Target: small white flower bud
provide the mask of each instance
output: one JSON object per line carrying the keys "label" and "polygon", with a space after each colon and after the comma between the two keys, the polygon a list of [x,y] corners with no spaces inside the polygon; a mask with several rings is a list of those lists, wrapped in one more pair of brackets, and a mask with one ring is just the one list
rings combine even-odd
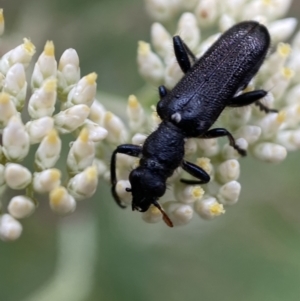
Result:
{"label": "small white flower bud", "polygon": [[299,105],[300,95],[300,84],[297,84],[288,90],[285,98],[287,104],[290,105]]}
{"label": "small white flower bud", "polygon": [[142,77],[147,81],[156,86],[162,84],[163,82],[164,72],[164,68],[163,64],[161,60],[151,49],[150,44],[147,43],[140,40],[138,44],[137,59],[139,72]]}
{"label": "small white flower bud", "polygon": [[49,195],[50,205],[51,209],[55,212],[63,215],[71,213],[76,209],[76,202],[75,200],[68,192],[64,187],[60,186],[52,190]]}
{"label": "small white flower bud", "polygon": [[52,169],[47,169],[41,172],[38,172],[34,173],[33,182],[33,187],[34,191],[40,193],[44,193],[49,192],[56,188],[60,186],[61,182],[61,174],[60,170],[54,168]]}
{"label": "small white flower bud", "polygon": [[147,211],[142,213],[142,218],[145,222],[150,223],[157,223],[161,221],[162,221],[162,214],[158,208],[153,205],[151,205]]}
{"label": "small white flower bud", "polygon": [[195,14],[201,26],[206,27],[212,25],[216,20],[218,16],[219,12],[219,8],[218,4],[216,0],[200,0],[198,5],[195,10]]}
{"label": "small white flower bud", "polygon": [[54,78],[49,78],[42,82],[40,88],[35,90],[31,97],[30,97],[28,105],[28,112],[30,116],[34,119],[35,119],[47,116],[52,116],[53,113],[55,109],[55,106],[57,94],[56,88],[57,80]]}
{"label": "small white flower bud", "polygon": [[25,102],[27,89],[27,85],[25,72],[24,67],[21,63],[17,63],[10,67],[10,68],[7,73],[5,79],[3,83],[3,92],[5,92],[13,96],[12,100],[14,101],[15,106],[18,111],[22,110]]}
{"label": "small white flower bud", "polygon": [[253,150],[253,155],[257,158],[263,161],[273,163],[278,163],[282,161],[286,158],[287,154],[287,150],[282,146],[274,143],[264,142],[256,145]]}
{"label": "small white flower bud", "polygon": [[56,163],[60,156],[61,148],[61,141],[56,131],[56,130],[53,129],[44,137],[39,146],[36,152],[35,157],[35,164],[38,170],[40,171],[45,169],[52,168]]}
{"label": "small white flower bud", "polygon": [[3,92],[1,93],[0,94],[0,110],[1,114],[0,115],[0,129],[4,128],[7,124],[11,117],[17,114],[17,113],[16,109],[12,100],[12,97],[8,94]]}
{"label": "small white flower bud", "polygon": [[35,47],[31,42],[31,41],[25,38],[23,39],[24,43],[18,46],[2,56],[2,58],[0,58],[0,72],[2,72],[5,76],[8,71],[10,67],[17,63],[19,63],[23,64],[25,68],[28,66],[35,52]]}
{"label": "small white flower bud", "polygon": [[[32,75],[31,82],[31,86],[33,90],[40,88],[43,84],[44,81],[49,78],[56,78],[57,72],[57,63],[55,59],[54,52],[54,45],[52,41],[47,41],[45,45],[43,53],[40,55],[35,65]],[[55,89],[56,91],[56,87],[55,85]]]}
{"label": "small white flower bud", "polygon": [[139,145],[143,145],[145,140],[146,140],[147,136],[144,134],[136,133],[132,138],[132,144]]}
{"label": "small white flower bud", "polygon": [[97,83],[96,84],[97,74],[95,73],[90,73],[79,80],[79,81],[71,90],[68,95],[67,100],[67,102],[61,107],[64,109],[70,108],[71,106],[81,104],[87,105],[90,108],[93,103],[96,95]]}
{"label": "small white flower bud", "polygon": [[235,21],[230,15],[226,14],[222,14],[220,19],[219,22],[219,28],[220,28],[222,32],[224,32],[230,28],[236,23]]}
{"label": "small white flower bud", "polygon": [[127,192],[126,189],[127,188],[131,188],[131,184],[130,184],[129,180],[119,180],[116,185],[116,192],[122,202],[127,205],[131,205],[132,201],[132,196],[131,192]]}
{"label": "small white flower bud", "polygon": [[2,35],[4,31],[5,26],[4,23],[5,25],[4,19],[3,10],[1,7],[0,12],[0,35]]}
{"label": "small white flower bud", "polygon": [[244,125],[248,123],[251,117],[251,115],[252,107],[250,106],[243,106],[245,107],[233,108],[229,110],[227,115],[226,116],[226,122],[231,125],[231,126],[236,128]]}
{"label": "small white flower bud", "polygon": [[79,173],[69,180],[68,187],[67,187],[70,194],[77,200],[82,200],[91,197],[95,192],[97,188],[98,182],[98,177],[97,170],[96,166],[91,166],[87,168],[83,171],[84,172]]}
{"label": "small white flower bud", "polygon": [[234,159],[230,159],[220,164],[217,171],[218,178],[220,182],[224,184],[225,183],[238,179],[240,174],[240,166],[238,161]]}
{"label": "small white flower bud", "polygon": [[296,128],[298,125],[300,121],[300,104],[293,104],[295,105],[290,105],[287,107],[282,111],[280,113],[284,114],[283,126],[281,127],[286,128]]}
{"label": "small white flower bud", "polygon": [[171,36],[169,33],[162,24],[156,22],[152,24],[151,29],[151,40],[155,50],[165,61],[172,55],[173,55],[172,40]]}
{"label": "small white flower bud", "polygon": [[285,147],[287,151],[295,151],[300,149],[300,130],[289,130],[285,131],[280,131],[278,132],[276,142],[280,144]]}
{"label": "small white flower bud", "polygon": [[83,124],[81,128],[78,129],[79,130],[80,130],[81,132],[82,128],[86,128],[88,130],[89,134],[89,139],[94,142],[96,143],[101,141],[107,137],[108,131],[103,127],[92,121],[88,119],[86,119]]}
{"label": "small white flower bud", "polygon": [[3,131],[2,144],[3,142],[3,152],[6,158],[10,161],[22,161],[27,155],[29,151],[30,143],[29,136],[25,129],[25,127],[19,117],[15,116],[12,116],[9,121],[7,125]]}
{"label": "small white flower bud", "polygon": [[272,41],[275,45],[278,42],[287,40],[292,34],[295,30],[297,25],[297,19],[295,18],[287,18],[275,21],[269,23],[268,28],[272,39]]}
{"label": "small white flower bud", "polygon": [[164,79],[165,85],[168,89],[172,89],[184,75],[181,69],[180,68],[178,63],[175,57],[173,56],[168,62],[166,67],[165,70],[165,77]]}
{"label": "small white flower bud", "polygon": [[35,208],[35,206],[32,200],[26,196],[22,195],[20,195],[12,198],[9,203],[8,207],[8,211],[10,215],[17,219],[21,219],[29,216],[34,212]]}
{"label": "small white flower bud", "polygon": [[89,139],[89,133],[87,129],[83,128],[80,133],[78,137],[71,147],[67,158],[67,167],[70,174],[73,175],[77,174],[77,173],[82,171],[89,166],[92,165],[95,155],[95,147],[94,142]]}
{"label": "small white flower bud", "polygon": [[25,167],[19,164],[12,163],[8,163],[5,167],[4,176],[6,184],[11,188],[16,190],[20,190],[25,188],[31,183],[32,177],[31,172]]}
{"label": "small white flower bud", "polygon": [[261,134],[261,129],[259,126],[249,125],[245,125],[241,127],[240,127],[236,133],[235,136],[237,138],[242,137],[249,143],[247,144],[252,144],[258,140]]}
{"label": "small white flower bud", "polygon": [[5,215],[0,216],[0,238],[4,241],[13,241],[19,238],[21,234],[23,229],[22,226],[19,221],[18,221],[8,214],[3,214]]}
{"label": "small white flower bud", "polygon": [[211,157],[214,156],[219,153],[220,147],[219,149],[219,145],[217,139],[199,139],[198,141],[198,145],[199,149],[203,152],[203,156],[207,157]]}
{"label": "small white flower bud", "polygon": [[176,200],[177,200],[182,203],[187,204],[191,204],[200,199],[202,199],[203,196],[205,192],[204,191],[201,186],[197,185],[187,185],[183,183],[179,183],[177,184],[176,184],[174,193]]}
{"label": "small white flower bud", "polygon": [[193,216],[193,209],[190,205],[178,203],[176,202],[169,202],[163,205],[169,217],[172,221],[175,226],[177,226],[184,225],[190,222]]}
{"label": "small white flower bud", "polygon": [[295,74],[293,70],[287,67],[282,67],[279,72],[274,73],[265,83],[263,88],[267,90],[272,89],[272,93],[275,99],[279,99],[284,94],[290,83],[294,75]]}
{"label": "small white flower bud", "polygon": [[197,20],[194,14],[188,12],[183,14],[182,15],[179,20],[178,25],[177,31],[180,36],[187,45],[191,50],[195,50],[199,43],[201,34],[199,28],[197,24]]}
{"label": "small white flower bud", "polygon": [[262,131],[262,132],[261,136],[266,139],[269,139],[273,137],[277,134],[277,132],[282,125],[283,123],[286,119],[286,114],[284,111],[280,111],[282,112],[269,114],[262,118],[258,123]]}
{"label": "small white flower bud", "polygon": [[276,51],[269,56],[265,64],[263,64],[261,69],[259,73],[261,78],[266,78],[272,75],[280,69],[284,67],[285,63],[291,52],[291,47],[289,44],[280,42],[277,46]]}
{"label": "small white flower bud", "polygon": [[155,20],[162,21],[166,21],[171,19],[176,13],[179,7],[178,6],[178,0],[146,0],[146,9],[150,16]]}
{"label": "small white flower bud", "polygon": [[101,103],[96,100],[95,100],[90,108],[90,110],[89,119],[90,119],[94,122],[101,126],[103,126],[105,114],[106,114],[106,111],[104,107]]}
{"label": "small white flower bud", "polygon": [[64,51],[60,59],[57,72],[59,97],[64,101],[72,85],[76,84],[79,80],[80,79],[80,75],[79,58],[77,53],[75,49],[70,48]]}
{"label": "small white flower bud", "polygon": [[123,143],[127,140],[128,136],[125,125],[119,117],[110,112],[106,112],[104,119],[104,128],[106,128],[108,132],[108,134],[106,138],[110,143],[117,144]]}
{"label": "small white flower bud", "polygon": [[53,116],[54,121],[55,123],[55,127],[59,132],[63,134],[67,133],[71,133],[79,127],[83,125],[90,112],[90,110],[88,106],[83,104],[78,104],[80,105],[75,105],[63,111],[61,111],[57,114]]}
{"label": "small white flower bud", "polygon": [[219,192],[217,196],[219,202],[225,205],[231,205],[235,204],[238,200],[240,194],[241,188],[241,186],[239,182],[235,181],[231,181],[220,187]]}
{"label": "small white flower bud", "polygon": [[222,204],[219,204],[216,199],[217,198],[211,197],[204,198],[206,199],[196,201],[195,206],[194,205],[195,210],[199,215],[199,216],[203,218],[203,219],[210,220],[225,213],[225,211]]}
{"label": "small white flower bud", "polygon": [[35,120],[27,122],[25,126],[30,138],[30,142],[31,144],[40,143],[45,136],[52,130],[54,126],[54,122],[53,118],[46,116]]}
{"label": "small white flower bud", "polygon": [[136,131],[140,130],[146,120],[145,116],[144,111],[136,96],[132,95],[130,95],[128,99],[127,110],[127,114],[129,121],[129,125],[131,129],[131,130]]}
{"label": "small white flower bud", "polygon": [[185,147],[185,155],[187,155],[194,154],[197,150],[197,144],[196,139],[190,138],[185,141],[184,149]]}

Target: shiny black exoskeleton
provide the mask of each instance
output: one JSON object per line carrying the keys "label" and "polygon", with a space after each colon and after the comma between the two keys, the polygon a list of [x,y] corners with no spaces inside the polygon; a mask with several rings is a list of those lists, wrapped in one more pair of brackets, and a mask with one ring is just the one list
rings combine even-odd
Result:
{"label": "shiny black exoskeleton", "polygon": [[121,145],[113,152],[111,160],[111,175],[112,193],[115,200],[120,207],[125,208],[115,190],[117,181],[116,176],[116,154],[120,153],[141,158],[138,167],[130,172],[129,179],[132,187],[125,190],[132,193],[132,209],[143,212],[148,210],[151,204],[155,206],[162,212],[164,221],[168,226],[173,227],[172,222],[158,203],[158,199],[165,194],[167,178],[171,176],[176,168],[180,167],[199,180],[180,180],[189,184],[201,184],[209,182],[210,176],[200,167],[184,160],[184,144],[185,138],[196,137],[206,139],[227,136],[230,144],[242,155],[246,155],[246,151],[238,147],[232,135],[224,128],[210,129],[225,107],[243,107],[254,103],[266,112],[277,112],[266,107],[259,101],[268,93],[263,90],[258,90],[236,95],[240,91],[245,88],[261,66],[267,54],[270,44],[270,36],[266,27],[254,21],[246,21],[235,25],[223,34],[207,51],[201,58],[197,59],[191,51],[178,35],[173,38],[174,51],[180,68],[186,74],[170,92],[163,86],[159,87],[160,100],[157,105],[157,112],[162,121],[158,128],[146,140],[143,146],[127,144]]}

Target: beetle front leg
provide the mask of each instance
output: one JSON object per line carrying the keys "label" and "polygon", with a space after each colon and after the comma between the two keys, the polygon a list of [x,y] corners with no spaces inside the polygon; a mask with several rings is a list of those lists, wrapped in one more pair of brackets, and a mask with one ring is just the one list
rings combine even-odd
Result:
{"label": "beetle front leg", "polygon": [[235,143],[235,139],[234,138],[230,132],[223,128],[218,128],[207,131],[204,135],[203,134],[200,138],[208,139],[222,137],[227,136],[229,143],[233,148],[237,150],[238,153],[242,156],[246,156],[247,153],[246,150],[242,149]]}
{"label": "beetle front leg", "polygon": [[240,107],[249,105],[254,103],[256,105],[263,111],[267,113],[277,113],[278,111],[274,109],[271,109],[262,104],[260,100],[261,99],[266,96],[268,92],[264,90],[254,90],[256,91],[247,92],[235,97],[231,99],[227,105],[227,106],[232,107]]}
{"label": "beetle front leg", "polygon": [[124,154],[135,157],[139,157],[142,151],[142,147],[140,146],[129,144],[124,144],[118,146],[113,153],[111,158],[110,171],[111,184],[112,186],[111,190],[113,197],[116,202],[121,208],[127,207],[123,205],[116,192],[116,186],[117,182],[116,173],[116,157],[118,153]]}
{"label": "beetle front leg", "polygon": [[210,181],[210,177],[207,173],[206,171],[205,171],[200,167],[199,166],[187,161],[183,160],[181,164],[181,167],[187,172],[196,178],[200,179],[198,180],[180,179],[181,182],[187,184],[193,185],[202,184],[208,183]]}
{"label": "beetle front leg", "polygon": [[195,64],[196,59],[195,55],[193,53],[183,41],[180,37],[181,36],[174,36],[173,39],[173,45],[176,58],[179,65],[184,74],[185,73],[191,68],[191,60],[193,64],[194,62]]}

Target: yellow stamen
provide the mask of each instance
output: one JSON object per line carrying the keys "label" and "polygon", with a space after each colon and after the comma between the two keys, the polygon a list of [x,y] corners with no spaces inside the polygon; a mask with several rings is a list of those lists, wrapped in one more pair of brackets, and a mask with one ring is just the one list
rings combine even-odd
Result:
{"label": "yellow stamen", "polygon": [[4,20],[3,9],[0,9],[0,24],[4,23]]}
{"label": "yellow stamen", "polygon": [[46,137],[47,137],[47,139],[48,143],[52,144],[56,144],[58,142],[59,138],[59,137],[56,130],[54,129],[52,129],[48,134]]}
{"label": "yellow stamen", "polygon": [[194,199],[201,199],[203,196],[205,192],[204,191],[200,186],[197,186],[193,187],[192,191],[192,195]]}
{"label": "yellow stamen", "polygon": [[63,199],[66,195],[67,193],[65,188],[60,186],[56,188],[51,191],[49,196],[50,200],[51,203],[55,206],[56,206],[60,205]]}
{"label": "yellow stamen", "polygon": [[128,104],[130,108],[135,109],[133,108],[137,108],[139,107],[139,103],[135,95],[130,95],[128,99]]}
{"label": "yellow stamen", "polygon": [[61,174],[60,170],[56,169],[51,169],[50,172],[49,176],[51,181],[54,181],[52,182],[59,180],[61,178]]}
{"label": "yellow stamen", "polygon": [[289,55],[291,52],[291,46],[289,44],[285,43],[279,43],[277,47],[277,51],[281,57],[285,57],[289,56]]}
{"label": "yellow stamen", "polygon": [[294,76],[294,72],[291,68],[285,67],[281,70],[283,77],[284,77],[288,80],[292,78]]}
{"label": "yellow stamen", "polygon": [[143,41],[139,41],[138,44],[138,54],[142,56],[146,56],[150,53],[151,49],[150,48],[150,44]]}
{"label": "yellow stamen", "polygon": [[94,85],[97,79],[97,75],[94,71],[93,73],[91,73],[86,76],[85,75],[86,80],[89,85]]}
{"label": "yellow stamen", "polygon": [[1,105],[5,105],[9,103],[10,99],[10,95],[4,92],[3,92],[1,93],[0,94],[0,103]]}
{"label": "yellow stamen", "polygon": [[216,203],[212,205],[211,205],[209,209],[211,214],[215,216],[217,216],[225,213],[225,211],[222,204]]}
{"label": "yellow stamen", "polygon": [[279,124],[283,123],[286,119],[286,112],[284,111],[280,111],[277,116],[276,120]]}
{"label": "yellow stamen", "polygon": [[44,54],[47,56],[54,56],[54,46],[53,41],[47,41],[44,48]]}
{"label": "yellow stamen", "polygon": [[50,93],[55,91],[57,86],[57,80],[54,78],[50,79],[49,79],[44,82],[43,87],[46,93]]}
{"label": "yellow stamen", "polygon": [[105,118],[104,116],[105,122],[111,122],[114,116],[113,113],[112,113],[109,111],[108,110],[105,114]]}
{"label": "yellow stamen", "polygon": [[197,165],[203,169],[208,173],[210,174],[212,169],[212,166],[210,162],[210,159],[205,157],[200,157],[202,158],[197,158],[196,163]]}
{"label": "yellow stamen", "polygon": [[80,133],[79,136],[79,140],[84,143],[87,143],[89,140],[89,132],[87,128],[83,128]]}
{"label": "yellow stamen", "polygon": [[34,55],[35,51],[35,47],[34,45],[29,39],[25,38],[23,39],[23,43],[24,41],[23,46],[26,52],[30,55]]}
{"label": "yellow stamen", "polygon": [[87,175],[87,180],[90,181],[95,180],[93,179],[97,178],[98,175],[96,166],[92,166],[88,167],[85,171],[86,177]]}

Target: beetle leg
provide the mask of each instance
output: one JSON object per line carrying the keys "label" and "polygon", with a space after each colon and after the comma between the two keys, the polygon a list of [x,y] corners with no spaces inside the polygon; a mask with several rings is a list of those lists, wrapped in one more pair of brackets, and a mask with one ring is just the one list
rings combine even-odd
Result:
{"label": "beetle leg", "polygon": [[234,138],[230,132],[223,128],[216,128],[208,131],[203,135],[200,137],[206,139],[215,138],[227,136],[229,143],[233,148],[237,150],[238,153],[242,156],[246,156],[246,150],[242,149],[235,143],[235,139]]}
{"label": "beetle leg", "polygon": [[192,52],[179,36],[174,36],[173,39],[173,45],[176,58],[179,65],[184,74],[185,73],[191,68],[191,60],[193,64],[194,62],[195,64],[196,59],[195,55]]}
{"label": "beetle leg", "polygon": [[[116,202],[121,208],[127,207],[123,205],[116,192],[116,186],[117,182],[116,173],[116,157],[118,153],[125,154],[130,156],[137,157],[140,155],[142,151],[142,147],[140,146],[129,144],[124,144],[118,146],[113,153],[111,159],[110,169],[111,185],[112,185],[111,190],[113,197]],[[128,191],[127,188],[126,191]]]}
{"label": "beetle leg", "polygon": [[200,179],[198,180],[180,179],[181,182],[187,184],[193,185],[200,184],[204,184],[209,182],[210,181],[210,177],[205,170],[204,170],[200,167],[199,166],[187,161],[183,160],[181,164],[181,167],[187,172],[196,178]]}
{"label": "beetle leg", "polygon": [[263,90],[254,90],[256,91],[247,92],[233,98],[228,102],[227,106],[232,107],[240,107],[249,105],[254,103],[256,105],[263,111],[267,113],[274,112],[278,112],[278,111],[274,109],[270,109],[260,102],[260,99],[267,95],[267,91]]}

